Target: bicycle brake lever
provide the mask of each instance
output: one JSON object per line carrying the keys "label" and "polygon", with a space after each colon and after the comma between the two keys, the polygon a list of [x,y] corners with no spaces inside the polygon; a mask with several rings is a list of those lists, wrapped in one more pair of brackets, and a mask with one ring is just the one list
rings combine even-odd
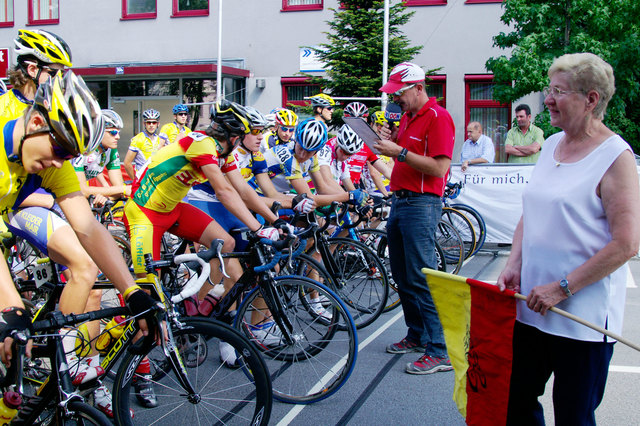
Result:
{"label": "bicycle brake lever", "polygon": [[217,246],[216,255],[220,263],[220,268],[222,273],[224,277],[229,278],[231,277],[226,273],[226,272],[223,259],[221,249],[222,251],[222,245]]}

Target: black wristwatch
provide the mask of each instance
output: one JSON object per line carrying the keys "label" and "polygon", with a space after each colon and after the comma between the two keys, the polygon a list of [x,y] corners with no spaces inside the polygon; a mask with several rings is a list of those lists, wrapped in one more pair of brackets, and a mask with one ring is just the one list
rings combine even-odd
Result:
{"label": "black wristwatch", "polygon": [[400,162],[405,162],[406,160],[406,156],[408,151],[407,148],[403,148],[399,155],[398,153],[397,160]]}

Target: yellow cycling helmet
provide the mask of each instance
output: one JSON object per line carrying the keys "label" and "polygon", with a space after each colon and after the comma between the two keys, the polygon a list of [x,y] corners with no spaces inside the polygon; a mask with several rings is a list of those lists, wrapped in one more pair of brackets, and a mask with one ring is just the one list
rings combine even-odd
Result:
{"label": "yellow cycling helmet", "polygon": [[387,121],[387,119],[386,119],[383,111],[377,111],[374,113],[373,122],[376,124],[380,125],[384,125]]}
{"label": "yellow cycling helmet", "polygon": [[26,56],[33,56],[39,61],[46,64],[60,64],[67,67],[72,67],[71,51],[66,42],[58,36],[50,32],[42,30],[32,30],[20,29],[18,33],[18,37],[14,40],[15,52],[18,58]]}
{"label": "yellow cycling helmet", "polygon": [[275,120],[277,124],[288,127],[293,127],[297,125],[298,121],[298,117],[296,113],[288,109],[281,109],[275,113]]}
{"label": "yellow cycling helmet", "polygon": [[76,156],[87,154],[95,150],[103,137],[105,124],[99,104],[81,77],[76,76],[72,71],[68,71],[64,76],[58,74],[53,79],[41,84],[38,89],[34,98],[34,104],[32,108],[43,115],[54,135],[53,139],[57,146]]}
{"label": "yellow cycling helmet", "polygon": [[316,107],[320,107],[324,108],[333,106],[337,105],[333,98],[323,93],[320,93],[309,98],[311,101],[311,106],[315,108]]}

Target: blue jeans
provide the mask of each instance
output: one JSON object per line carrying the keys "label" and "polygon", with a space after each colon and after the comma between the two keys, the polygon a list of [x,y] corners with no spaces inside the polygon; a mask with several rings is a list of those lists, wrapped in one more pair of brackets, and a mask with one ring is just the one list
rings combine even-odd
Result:
{"label": "blue jeans", "polygon": [[435,235],[436,227],[441,218],[442,202],[439,196],[431,194],[424,194],[419,196],[400,198],[394,196],[387,225],[388,244],[391,270],[394,280],[398,285],[398,290],[408,331],[406,338],[411,342],[425,346],[425,354],[434,357],[448,357],[441,323],[424,276],[420,269],[426,267],[437,269],[435,251]]}

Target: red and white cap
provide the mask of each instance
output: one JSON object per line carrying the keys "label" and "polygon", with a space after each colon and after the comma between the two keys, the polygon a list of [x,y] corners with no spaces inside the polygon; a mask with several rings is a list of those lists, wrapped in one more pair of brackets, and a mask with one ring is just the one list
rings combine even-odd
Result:
{"label": "red and white cap", "polygon": [[417,65],[409,62],[404,62],[395,66],[391,71],[388,82],[378,90],[389,94],[400,90],[404,85],[424,81],[426,76],[424,70]]}

